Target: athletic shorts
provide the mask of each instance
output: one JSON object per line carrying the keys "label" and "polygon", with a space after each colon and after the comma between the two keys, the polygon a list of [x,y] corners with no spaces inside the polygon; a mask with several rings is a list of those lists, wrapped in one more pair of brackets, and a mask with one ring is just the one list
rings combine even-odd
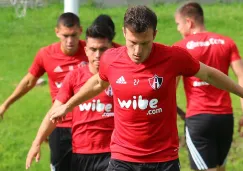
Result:
{"label": "athletic shorts", "polygon": [[165,162],[153,163],[139,163],[129,162],[113,159],[110,160],[109,165],[107,171],[180,171],[180,166],[179,159],[174,160]]}
{"label": "athletic shorts", "polygon": [[233,114],[225,114],[221,115],[217,114],[218,115],[212,114],[199,114],[188,118],[186,118],[186,141],[189,151],[189,156],[190,160],[191,168],[195,170],[204,170],[212,168],[216,168],[218,166],[224,166],[229,151],[231,146],[233,134],[233,127],[234,123]]}
{"label": "athletic shorts", "polygon": [[54,130],[49,137],[49,142],[51,157],[51,171],[71,171],[71,167],[72,151],[72,145],[71,132],[71,128],[66,128],[58,127],[54,129]]}
{"label": "athletic shorts", "polygon": [[106,171],[110,160],[110,153],[106,153],[92,154],[83,154],[73,153],[72,160],[72,171]]}

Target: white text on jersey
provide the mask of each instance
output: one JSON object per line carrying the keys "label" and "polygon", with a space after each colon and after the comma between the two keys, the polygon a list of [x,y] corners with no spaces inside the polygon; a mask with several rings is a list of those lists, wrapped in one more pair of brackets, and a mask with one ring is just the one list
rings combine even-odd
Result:
{"label": "white text on jersey", "polygon": [[209,85],[207,82],[201,81],[194,81],[193,83],[193,87],[198,87],[202,86]]}
{"label": "white text on jersey", "polygon": [[187,49],[193,49],[197,47],[208,47],[206,46],[221,44],[221,45],[225,44],[225,41],[221,39],[217,39],[211,38],[209,40],[203,41],[196,41],[198,42],[193,41],[189,41],[186,45]]}
{"label": "white text on jersey", "polygon": [[155,98],[150,100],[146,99],[142,99],[144,98],[140,95],[139,97],[138,95],[138,98],[135,96],[134,95],[132,100],[126,100],[128,101],[123,100],[121,101],[118,97],[118,101],[121,108],[125,108],[129,109],[132,104],[132,107],[134,110],[139,109],[144,110],[148,108],[152,109],[150,110],[148,110],[147,115],[151,115],[160,113],[162,112],[162,108],[156,108],[158,107],[157,103],[158,105],[158,99]]}
{"label": "white text on jersey", "polygon": [[101,112],[103,111],[107,113],[110,113],[112,109],[112,104],[108,103],[109,104],[105,104],[101,103],[99,99],[97,100],[92,100],[92,102],[80,104],[79,107],[80,111],[94,111]]}

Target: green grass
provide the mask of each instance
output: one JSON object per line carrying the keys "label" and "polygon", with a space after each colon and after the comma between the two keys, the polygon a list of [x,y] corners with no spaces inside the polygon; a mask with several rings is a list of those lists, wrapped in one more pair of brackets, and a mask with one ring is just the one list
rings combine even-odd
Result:
{"label": "green grass", "polygon": [[[1,24],[0,35],[0,104],[12,92],[17,84],[26,73],[38,49],[43,46],[59,40],[55,37],[54,30],[57,18],[63,11],[63,5],[52,4],[44,8],[32,9],[28,9],[26,18],[15,18],[14,8],[1,8],[0,23]],[[15,104],[8,110],[3,121],[0,121],[0,171],[13,171],[25,169],[25,161],[26,155],[42,119],[48,109],[51,105],[48,86],[46,86],[36,88]],[[235,4],[228,5],[218,4],[205,6],[206,24],[208,30],[224,34],[231,37],[237,44],[241,53],[243,50],[243,36],[241,20],[243,13],[243,5]],[[177,5],[162,5],[160,6],[152,7],[157,13],[159,21],[158,26],[158,33],[155,41],[167,44],[172,44],[181,38],[177,32],[173,17]],[[80,8],[80,16],[84,31],[98,14],[103,13],[111,15],[116,25],[116,36],[115,41],[124,44],[124,40],[121,31],[122,24],[125,8],[99,9],[89,6],[84,6]],[[238,97],[232,95],[235,118],[235,132],[233,145],[229,155],[227,168],[231,171],[241,171],[243,166],[243,141],[239,136],[237,132],[237,124],[239,116],[242,114]],[[48,145],[44,144],[42,150],[42,158],[39,164],[33,164],[30,170],[35,171],[49,171],[49,154]],[[180,153],[180,158],[182,171],[190,171],[186,148],[181,148]],[[178,91],[178,104],[185,110],[185,99],[183,90],[181,84]],[[183,122],[178,119],[179,134],[183,135]],[[232,72],[229,72],[233,79],[235,78]]]}

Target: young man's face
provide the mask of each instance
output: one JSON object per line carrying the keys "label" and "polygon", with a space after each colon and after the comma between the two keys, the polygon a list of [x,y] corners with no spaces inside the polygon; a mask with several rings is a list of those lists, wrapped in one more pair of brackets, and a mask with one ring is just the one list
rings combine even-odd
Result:
{"label": "young man's face", "polygon": [[77,50],[78,49],[80,36],[82,32],[82,28],[76,25],[72,27],[65,27],[64,25],[60,24],[55,30],[57,36],[60,40],[61,44],[61,48],[64,53],[69,55],[75,53]]}
{"label": "young man's face", "polygon": [[190,35],[190,22],[184,17],[183,17],[178,13],[176,13],[175,16],[175,22],[177,26],[177,30],[182,36],[183,37],[188,37],[186,36]]}
{"label": "young man's face", "polygon": [[154,37],[155,39],[156,32],[152,28],[148,28],[145,32],[139,33],[133,32],[131,28],[130,30],[129,27],[124,27],[123,30],[123,32],[126,42],[127,51],[128,55],[131,59],[131,60],[137,64],[144,62],[150,54],[152,48]]}
{"label": "young man's face", "polygon": [[96,69],[100,68],[99,67],[100,58],[103,53],[109,48],[111,48],[111,43],[108,39],[104,38],[94,38],[88,37],[86,41],[86,45],[85,50],[87,58],[88,56],[89,64]]}

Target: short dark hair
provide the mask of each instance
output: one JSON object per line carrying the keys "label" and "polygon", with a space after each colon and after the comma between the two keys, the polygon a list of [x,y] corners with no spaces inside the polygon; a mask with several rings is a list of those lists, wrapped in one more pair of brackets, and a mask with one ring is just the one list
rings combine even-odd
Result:
{"label": "short dark hair", "polygon": [[113,33],[112,41],[114,38],[116,33],[115,32],[115,25],[113,21],[110,16],[105,14],[102,14],[98,16],[93,22],[93,24],[105,24],[111,28],[114,34]]}
{"label": "short dark hair", "polygon": [[124,27],[128,27],[132,28],[135,32],[139,33],[144,32],[149,28],[152,28],[155,32],[157,25],[157,17],[155,13],[152,10],[145,6],[137,5],[139,6],[136,6],[128,8],[124,16]]}
{"label": "short dark hair", "polygon": [[64,13],[60,15],[57,21],[57,25],[56,25],[57,27],[61,25],[65,26],[66,27],[72,27],[76,25],[76,26],[80,27],[80,21],[78,16],[73,13],[69,12],[65,13]]}
{"label": "short dark hair", "polygon": [[204,24],[204,14],[203,10],[201,6],[198,2],[190,1],[188,2],[186,2],[179,7],[176,12],[185,17],[188,17],[194,19],[196,23],[200,24]]}
{"label": "short dark hair", "polygon": [[107,38],[111,43],[112,41],[113,35],[114,33],[110,27],[108,25],[104,24],[92,24],[91,26],[87,28],[86,33],[86,41],[89,37],[94,38]]}

